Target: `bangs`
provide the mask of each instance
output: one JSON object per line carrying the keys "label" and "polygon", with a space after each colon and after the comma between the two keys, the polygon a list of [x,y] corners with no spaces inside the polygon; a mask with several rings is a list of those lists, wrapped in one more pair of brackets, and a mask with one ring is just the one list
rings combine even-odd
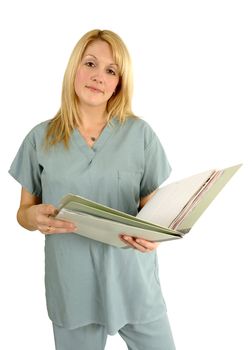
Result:
{"label": "bangs", "polygon": [[127,68],[130,64],[130,60],[129,55],[127,49],[121,39],[117,34],[113,33],[113,36],[110,31],[105,30],[100,32],[99,38],[102,40],[107,42],[110,46],[112,51],[112,55],[115,62],[118,66],[118,72],[120,76],[122,76],[127,72]]}

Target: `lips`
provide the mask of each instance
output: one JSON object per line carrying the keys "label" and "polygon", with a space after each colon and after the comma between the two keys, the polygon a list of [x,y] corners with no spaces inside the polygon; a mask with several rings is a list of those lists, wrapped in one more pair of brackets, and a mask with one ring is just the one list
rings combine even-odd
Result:
{"label": "lips", "polygon": [[97,93],[105,93],[103,91],[95,87],[91,86],[84,86],[87,88],[91,91]]}

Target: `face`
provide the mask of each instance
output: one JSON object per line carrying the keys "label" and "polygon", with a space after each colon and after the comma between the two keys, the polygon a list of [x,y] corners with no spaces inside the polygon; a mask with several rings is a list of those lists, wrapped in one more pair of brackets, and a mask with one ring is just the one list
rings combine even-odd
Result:
{"label": "face", "polygon": [[77,70],[75,81],[75,92],[79,99],[79,103],[83,106],[102,107],[106,108],[107,102],[114,92],[118,84],[119,80],[118,67],[115,63],[113,58],[111,49],[108,43],[100,40],[97,40],[88,45],[85,51],[81,62]]}

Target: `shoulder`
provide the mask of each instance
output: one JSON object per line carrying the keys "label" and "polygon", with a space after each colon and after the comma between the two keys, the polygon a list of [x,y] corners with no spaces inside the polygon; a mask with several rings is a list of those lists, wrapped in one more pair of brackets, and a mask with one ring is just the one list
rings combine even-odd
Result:
{"label": "shoulder", "polygon": [[147,121],[146,121],[140,117],[130,116],[131,117],[127,117],[124,123],[125,125],[130,126],[136,128],[144,129],[148,130],[152,130],[151,126],[149,125]]}
{"label": "shoulder", "polygon": [[31,143],[35,148],[37,145],[41,145],[44,141],[48,125],[50,121],[51,120],[46,120],[34,126],[28,133],[25,138],[25,141]]}
{"label": "shoulder", "polygon": [[132,127],[135,131],[138,137],[141,137],[144,143],[144,148],[147,148],[156,138],[157,140],[157,136],[155,132],[149,123],[145,120],[139,117],[135,118],[128,118],[127,122],[128,122],[130,127]]}

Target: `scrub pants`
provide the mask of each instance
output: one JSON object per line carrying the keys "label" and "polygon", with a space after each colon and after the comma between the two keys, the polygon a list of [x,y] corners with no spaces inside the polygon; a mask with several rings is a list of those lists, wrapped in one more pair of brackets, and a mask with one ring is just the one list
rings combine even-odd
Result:
{"label": "scrub pants", "polygon": [[[126,343],[129,350],[175,350],[175,346],[173,340],[167,315],[166,313],[162,318],[152,322],[143,324],[127,324],[121,328],[118,332]],[[107,335],[106,329],[104,326],[97,324],[92,324],[75,329],[69,330],[54,324],[53,326],[56,350],[104,350],[106,345]]]}

